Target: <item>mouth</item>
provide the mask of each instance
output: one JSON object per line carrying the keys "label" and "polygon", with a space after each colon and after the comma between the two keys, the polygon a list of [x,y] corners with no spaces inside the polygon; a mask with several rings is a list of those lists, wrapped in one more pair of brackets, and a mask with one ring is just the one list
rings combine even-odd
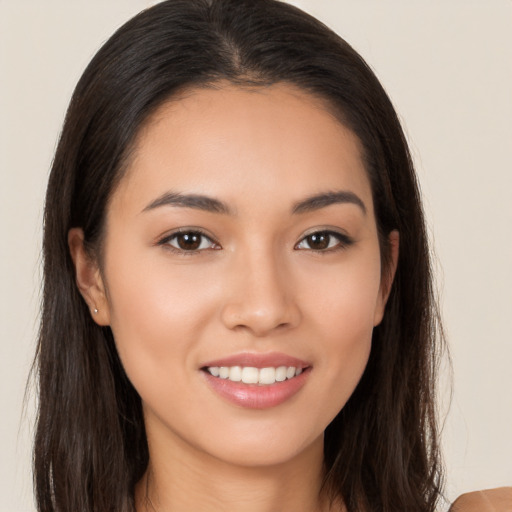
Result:
{"label": "mouth", "polygon": [[201,369],[207,372],[213,377],[221,379],[226,379],[232,382],[247,384],[255,384],[261,386],[267,386],[293,379],[303,373],[303,366],[290,366],[266,367],[260,368],[248,366],[208,366]]}
{"label": "mouth", "polygon": [[235,405],[252,409],[267,409],[287,402],[300,391],[307,381],[311,373],[312,367],[309,363],[280,353],[256,354],[244,353],[206,363],[200,369],[209,388],[222,398]]}

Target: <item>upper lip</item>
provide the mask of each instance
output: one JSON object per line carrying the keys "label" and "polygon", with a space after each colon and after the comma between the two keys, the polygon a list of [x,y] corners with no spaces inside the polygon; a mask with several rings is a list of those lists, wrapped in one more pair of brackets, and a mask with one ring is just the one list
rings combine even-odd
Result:
{"label": "upper lip", "polygon": [[245,352],[243,353],[236,354],[206,362],[206,363],[201,366],[202,368],[211,367],[231,367],[235,366],[260,368],[271,367],[277,367],[281,366],[305,368],[311,366],[308,362],[286,354],[278,352],[254,353]]}

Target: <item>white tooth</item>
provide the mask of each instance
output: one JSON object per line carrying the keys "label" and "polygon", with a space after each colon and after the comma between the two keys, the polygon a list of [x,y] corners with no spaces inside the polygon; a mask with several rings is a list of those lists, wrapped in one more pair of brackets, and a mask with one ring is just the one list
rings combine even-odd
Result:
{"label": "white tooth", "polygon": [[254,384],[258,383],[259,377],[259,371],[257,368],[251,367],[244,367],[242,370],[242,382],[246,383],[247,384]]}
{"label": "white tooth", "polygon": [[259,374],[259,384],[274,384],[276,379],[275,377],[276,371],[275,373],[275,368],[271,367],[267,367],[269,368],[264,368],[260,369]]}
{"label": "white tooth", "polygon": [[285,380],[286,380],[287,368],[286,366],[281,366],[276,369],[276,373],[275,378],[277,382],[281,382]]}
{"label": "white tooth", "polygon": [[296,370],[295,367],[288,367],[287,370],[286,374],[286,378],[289,379],[293,378],[295,375]]}
{"label": "white tooth", "polygon": [[219,375],[219,367],[208,367],[207,369],[210,374],[215,377],[218,377]]}
{"label": "white tooth", "polygon": [[295,372],[296,377],[297,376],[301,374],[302,372],[302,368],[300,367],[298,367]]}
{"label": "white tooth", "polygon": [[229,369],[229,380],[233,381],[234,382],[240,382],[242,379],[242,368],[239,366],[234,366]]}
{"label": "white tooth", "polygon": [[227,379],[229,376],[229,367],[220,367],[219,370],[219,377],[225,379]]}

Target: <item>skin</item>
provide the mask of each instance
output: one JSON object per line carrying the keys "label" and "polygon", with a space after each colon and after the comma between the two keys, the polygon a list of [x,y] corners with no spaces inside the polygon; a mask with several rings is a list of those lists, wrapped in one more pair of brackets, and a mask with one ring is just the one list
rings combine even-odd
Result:
{"label": "skin", "polygon": [[[109,205],[101,266],[84,252],[82,231],[77,228],[69,232],[69,244],[77,272],[77,283],[97,324],[111,326],[125,370],[142,398],[150,453],[150,467],[135,491],[138,510],[178,511],[237,510],[266,512],[282,510],[308,511],[329,509],[319,494],[322,474],[323,431],[348,400],[363,373],[370,351],[372,330],[382,319],[398,253],[398,234],[391,233],[392,267],[389,272],[382,272],[370,184],[361,159],[358,138],[327,111],[328,107],[321,101],[286,83],[252,90],[219,83],[219,87],[194,90],[163,105],[139,134],[130,168],[114,192]],[[290,399],[275,407],[254,410],[230,403],[210,388],[201,369],[205,362],[243,352],[262,353],[278,351],[308,362],[311,369],[304,386]],[[174,205],[154,205],[167,192],[205,195],[222,201],[230,211],[221,213]],[[341,202],[294,214],[293,205],[313,195],[335,191],[353,193],[363,204]],[[193,227],[207,233],[198,250],[180,250],[173,230]],[[326,249],[312,248],[308,234],[328,230],[341,233],[341,239],[332,235]]]}

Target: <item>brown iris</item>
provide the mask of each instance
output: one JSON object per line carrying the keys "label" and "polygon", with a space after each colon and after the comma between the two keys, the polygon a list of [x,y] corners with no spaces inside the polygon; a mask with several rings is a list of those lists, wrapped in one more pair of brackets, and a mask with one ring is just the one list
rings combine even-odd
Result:
{"label": "brown iris", "polygon": [[201,244],[203,234],[202,236],[200,233],[188,232],[190,233],[182,233],[175,235],[176,241],[180,249],[187,251],[195,250],[199,248]]}
{"label": "brown iris", "polygon": [[315,233],[308,236],[306,238],[307,243],[310,248],[316,250],[323,250],[328,248],[330,243],[331,237],[330,233],[322,232],[318,233]]}

